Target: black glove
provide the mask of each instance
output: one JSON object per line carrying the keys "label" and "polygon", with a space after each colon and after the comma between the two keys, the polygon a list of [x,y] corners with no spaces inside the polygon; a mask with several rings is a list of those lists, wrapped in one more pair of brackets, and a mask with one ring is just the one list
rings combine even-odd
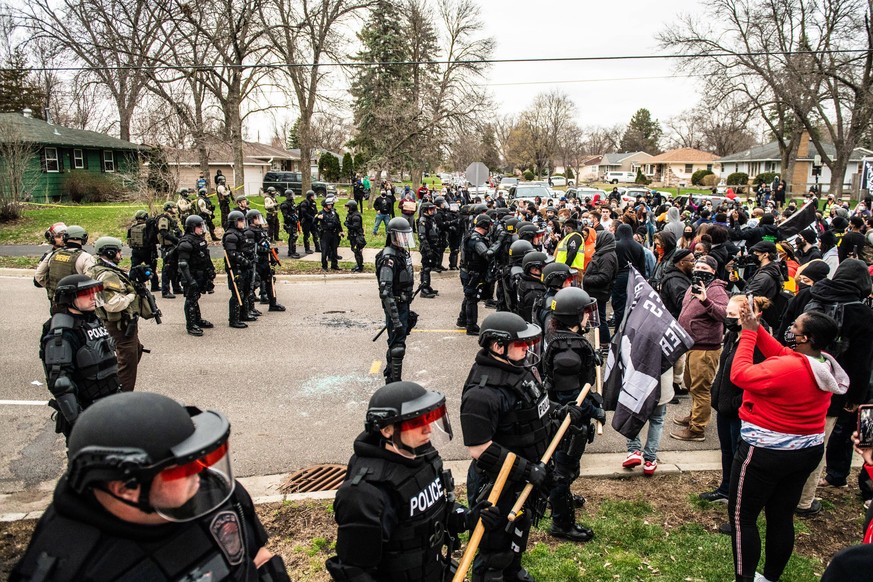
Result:
{"label": "black glove", "polygon": [[602,366],[603,364],[603,359],[600,352],[595,350],[593,358],[594,358],[594,362],[596,366]]}
{"label": "black glove", "polygon": [[540,462],[535,463],[528,463],[525,479],[527,481],[536,488],[541,488],[547,481],[549,476],[546,466]]}
{"label": "black glove", "polygon": [[467,529],[472,531],[480,518],[486,532],[495,531],[505,526],[506,520],[506,516],[502,515],[498,507],[494,505],[486,499],[480,501],[469,510],[467,514]]}
{"label": "black glove", "polygon": [[592,418],[604,426],[606,422],[606,413],[604,409],[600,407],[596,407],[593,412]]}
{"label": "black glove", "polygon": [[585,419],[582,409],[574,404],[566,404],[556,409],[554,417],[561,421],[569,414],[571,419],[571,424],[578,427],[584,423]]}

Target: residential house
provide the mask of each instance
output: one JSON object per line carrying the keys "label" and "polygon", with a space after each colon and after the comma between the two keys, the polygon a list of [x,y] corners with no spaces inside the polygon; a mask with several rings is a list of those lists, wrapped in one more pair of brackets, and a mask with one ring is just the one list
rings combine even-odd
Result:
{"label": "residential house", "polygon": [[577,184],[594,182],[600,180],[604,172],[600,172],[599,167],[603,159],[603,155],[598,155],[587,158],[583,161],[579,168],[577,179]]}
{"label": "residential house", "polygon": [[642,169],[644,174],[648,175],[647,168],[653,157],[652,155],[642,151],[632,152],[610,153],[602,155],[600,162],[596,166],[598,179],[602,178],[607,172],[614,171],[637,172],[638,169]]}
{"label": "residential house", "polygon": [[[767,144],[719,158],[722,179],[735,172],[747,173],[751,182],[759,173],[772,172],[782,175],[781,156],[778,142],[774,141]],[[783,176],[788,184],[789,193],[799,196],[818,183],[823,193],[828,190],[831,179],[830,169],[823,165],[817,183],[813,171],[814,165],[820,164],[819,153],[815,145],[809,138],[809,134],[804,131],[800,141],[791,176]],[[845,189],[854,189],[862,171],[862,159],[867,156],[873,156],[873,151],[860,147],[854,149],[849,159],[843,182]],[[826,154],[833,157],[836,152],[832,144],[822,144]]]}
{"label": "residential house", "polygon": [[692,148],[680,148],[667,151],[651,158],[648,163],[651,167],[653,180],[661,183],[665,186],[690,185],[692,175],[699,170],[710,170],[717,174],[718,159],[717,155]]}
{"label": "residential house", "polygon": [[[299,153],[295,154],[293,150],[287,150],[256,142],[243,142],[244,190],[247,195],[258,195],[262,187],[264,175],[270,170],[289,171],[298,171]],[[185,149],[165,148],[166,160],[178,188],[195,189],[197,180],[201,172],[198,151],[194,149]],[[234,169],[234,156],[230,143],[215,139],[207,143],[210,179],[220,170],[232,188],[237,186],[236,173]]]}
{"label": "residential house", "polygon": [[[67,195],[66,181],[78,172],[99,175],[120,175],[139,171],[139,152],[144,148],[134,143],[115,138],[101,133],[65,127],[32,117],[30,110],[26,108],[23,113],[0,113],[0,143],[18,142],[29,146],[33,151],[27,170],[25,182],[33,202],[48,202],[57,201]],[[2,149],[0,149],[0,166],[4,163]]]}

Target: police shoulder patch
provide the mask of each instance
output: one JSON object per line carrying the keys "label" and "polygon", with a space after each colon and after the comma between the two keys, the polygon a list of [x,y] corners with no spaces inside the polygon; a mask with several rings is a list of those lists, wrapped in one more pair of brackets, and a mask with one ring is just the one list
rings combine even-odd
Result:
{"label": "police shoulder patch", "polygon": [[386,266],[392,269],[395,263],[393,257],[384,257],[383,262],[384,266]]}
{"label": "police shoulder patch", "polygon": [[228,510],[217,513],[210,524],[209,529],[218,546],[230,564],[235,566],[243,562],[245,551],[240,530],[241,525],[237,515],[234,511]]}

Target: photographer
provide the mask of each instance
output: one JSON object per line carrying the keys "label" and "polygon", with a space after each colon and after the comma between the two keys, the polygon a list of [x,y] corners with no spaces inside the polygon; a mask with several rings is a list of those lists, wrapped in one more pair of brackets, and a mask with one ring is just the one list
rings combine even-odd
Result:
{"label": "photographer", "polygon": [[[138,364],[143,352],[143,347],[138,338],[138,321],[140,317],[151,318],[153,313],[147,302],[138,294],[133,281],[118,265],[122,258],[122,241],[112,237],[101,237],[95,243],[95,250],[98,256],[98,262],[87,272],[90,277],[103,284],[103,288],[97,295],[96,314],[103,322],[111,337],[115,340],[118,363],[118,377],[124,392],[133,391],[136,383]],[[146,288],[142,286],[142,292],[148,294]]]}
{"label": "photographer", "polygon": [[695,345],[687,354],[685,373],[685,384],[689,389],[692,400],[691,415],[673,421],[681,428],[669,436],[686,441],[705,441],[704,431],[711,418],[711,402],[710,393],[718,363],[724,331],[724,322],[728,300],[725,281],[716,278],[717,261],[709,256],[702,256],[695,263],[691,276],[692,283],[685,294],[678,323],[691,335]]}
{"label": "photographer", "polygon": [[783,286],[784,279],[780,264],[777,260],[778,252],[776,245],[769,241],[762,241],[749,248],[749,254],[757,267],[754,274],[748,282],[741,277],[736,270],[732,270],[730,279],[742,293],[765,297],[774,304],[763,314],[765,319],[773,328],[778,327],[785,305],[779,305],[777,298]]}

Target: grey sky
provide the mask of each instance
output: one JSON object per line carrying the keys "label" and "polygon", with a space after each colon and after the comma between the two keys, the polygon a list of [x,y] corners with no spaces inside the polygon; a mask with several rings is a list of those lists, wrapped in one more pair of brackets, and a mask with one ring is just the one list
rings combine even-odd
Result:
{"label": "grey sky", "polygon": [[[661,54],[654,36],[683,12],[696,13],[703,11],[703,4],[696,0],[491,0],[479,0],[487,34],[498,39],[494,57],[498,59]],[[694,106],[698,99],[696,87],[699,80],[673,76],[673,62],[668,60],[493,64],[484,88],[493,95],[499,113],[518,113],[528,106],[538,93],[558,88],[571,96],[578,108],[578,123],[583,126],[625,124],[638,108],[648,107],[656,119],[664,120]],[[282,110],[252,117],[248,125],[250,138],[268,142],[274,122],[271,118],[295,117],[294,110]],[[335,89],[325,93],[333,97],[344,95]]]}

